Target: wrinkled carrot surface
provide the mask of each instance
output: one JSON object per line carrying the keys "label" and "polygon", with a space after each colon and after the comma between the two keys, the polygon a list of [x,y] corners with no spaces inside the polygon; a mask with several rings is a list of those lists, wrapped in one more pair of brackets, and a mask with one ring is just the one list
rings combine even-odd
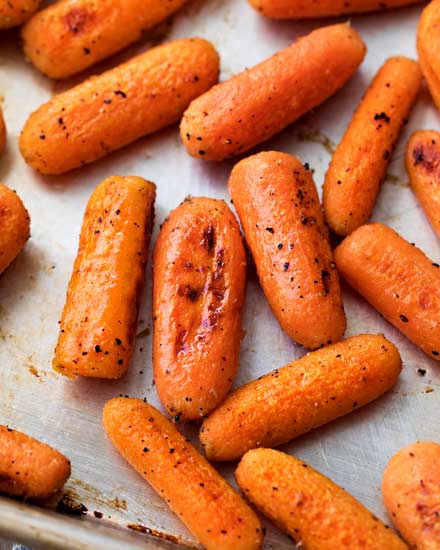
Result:
{"label": "wrinkled carrot surface", "polygon": [[367,221],[371,215],[392,154],[399,135],[416,98],[421,85],[421,73],[417,63],[405,57],[395,57],[387,60],[377,74],[357,109],[347,130],[333,157],[325,178],[323,190],[323,203],[326,220],[331,230],[340,235],[347,235]]}
{"label": "wrinkled carrot surface", "polygon": [[0,0],[0,29],[5,29],[17,26],[21,24],[29,18],[38,8],[41,3],[41,0]]}
{"label": "wrinkled carrot surface", "polygon": [[140,38],[149,29],[161,22],[183,6],[186,0],[60,0],[39,12],[22,28],[22,36],[25,54],[42,73],[53,78],[64,78],[79,72],[129,45]]}
{"label": "wrinkled carrot surface", "polygon": [[256,447],[275,447],[344,415],[372,401],[390,389],[396,381],[401,369],[401,360],[397,348],[381,335],[360,335],[308,354],[302,358],[245,385],[231,393],[226,399],[203,423],[200,434],[200,439],[208,459],[223,461],[239,459],[245,452]]}
{"label": "wrinkled carrot surface", "polygon": [[421,250],[411,244],[387,226],[375,223],[363,226],[344,240],[334,252],[336,263],[341,276],[392,324],[435,360],[440,360],[440,269],[438,264],[431,262]]}
{"label": "wrinkled carrot surface", "polygon": [[382,491],[384,500],[389,516],[398,530],[409,544],[411,549],[424,550],[437,550],[440,546],[440,444],[425,441],[412,444],[402,449],[391,458],[385,470],[382,483]]}
{"label": "wrinkled carrot surface", "polygon": [[204,416],[223,400],[231,386],[237,370],[242,332],[241,326],[246,283],[246,257],[238,223],[225,202],[213,199],[189,197],[169,215],[162,227],[154,248],[153,312],[154,324],[154,350],[153,359],[155,383],[160,398],[169,413],[177,419],[190,420]]}
{"label": "wrinkled carrot surface", "polygon": [[338,275],[334,263],[317,191],[311,174],[296,157],[278,152],[263,152],[243,160],[234,167],[229,182],[229,191],[243,228],[245,236],[255,262],[260,282],[273,311],[281,326],[292,339],[310,348],[315,348],[337,341],[343,336],[346,326]]}
{"label": "wrinkled carrot surface", "polygon": [[6,145],[7,135],[7,131],[3,115],[3,111],[0,107],[0,153],[3,151]]}
{"label": "wrinkled carrot surface", "polygon": [[410,179],[411,185],[427,216],[436,233],[440,238],[440,133],[433,131],[418,131],[413,134],[407,144],[406,157],[406,166]]}
{"label": "wrinkled carrot surface", "polygon": [[25,245],[30,235],[30,217],[22,201],[15,191],[0,183],[0,275],[4,271],[17,256]]}
{"label": "wrinkled carrot surface", "polygon": [[55,492],[61,489],[69,477],[71,469],[69,460],[59,452],[48,445],[22,433],[5,426],[0,426],[0,492],[17,497],[28,498],[46,498]]}
{"label": "wrinkled carrot surface", "polygon": [[296,541],[306,548],[312,550],[403,550],[407,548],[406,544],[394,533],[352,496],[332,481],[299,459],[281,452],[270,449],[255,449],[248,452],[242,459],[236,471],[236,479],[244,493],[258,508]]}
{"label": "wrinkled carrot surface", "polygon": [[166,502],[207,550],[256,550],[262,546],[262,528],[257,517],[244,501],[174,426],[171,422],[152,406],[138,399],[122,398],[114,398],[105,405],[103,416],[103,423],[108,436],[121,454]]}
{"label": "wrinkled carrot surface", "polygon": [[197,37],[174,41],[154,48],[109,71],[92,78],[67,91],[52,98],[29,117],[20,136],[20,150],[27,163],[36,170],[46,174],[59,174],[92,162],[130,143],[143,136],[154,132],[178,121],[190,101],[204,92],[217,82],[219,66],[218,54],[210,43]]}
{"label": "wrinkled carrot surface", "polygon": [[92,194],[85,212],[78,251],[67,293],[66,302],[60,323],[60,332],[53,362],[54,369],[70,378],[77,375],[102,378],[120,378],[129,367],[133,349],[140,294],[143,284],[154,215],[155,185],[139,177],[112,177],[103,181]]}
{"label": "wrinkled carrot surface", "polygon": [[438,53],[440,45],[440,0],[432,0],[423,11],[418,27],[417,44],[420,65],[424,76],[427,82],[431,94],[436,105],[440,110],[440,61]]}
{"label": "wrinkled carrot surface", "polygon": [[346,23],[318,29],[261,63],[212,88],[198,99],[194,100],[184,114],[180,128],[182,141],[191,155],[206,160],[222,160],[246,151],[276,134],[311,109],[320,104],[342,87],[354,73],[364,58],[366,50],[364,43],[354,29]]}

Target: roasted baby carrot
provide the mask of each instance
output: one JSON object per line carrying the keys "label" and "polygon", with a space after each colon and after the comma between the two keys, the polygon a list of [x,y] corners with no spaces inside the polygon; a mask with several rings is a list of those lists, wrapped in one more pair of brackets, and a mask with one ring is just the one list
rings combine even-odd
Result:
{"label": "roasted baby carrot", "polygon": [[372,212],[395,145],[409,113],[415,101],[421,85],[421,74],[417,63],[405,57],[395,57],[387,60],[377,74],[361,102],[346,132],[333,157],[325,178],[323,190],[323,203],[326,220],[331,230],[340,235],[348,235],[368,220]]}
{"label": "roasted baby carrot", "polygon": [[334,263],[317,191],[311,174],[296,157],[278,152],[263,152],[243,160],[234,167],[229,182],[230,194],[240,219],[246,240],[254,258],[260,282],[273,311],[281,326],[291,338],[309,348],[315,348],[337,341],[343,336],[346,326],[338,275]]}
{"label": "roasted baby carrot", "polygon": [[0,275],[4,271],[17,256],[23,248],[30,236],[30,217],[22,201],[15,192],[0,182]]}
{"label": "roasted baby carrot", "polygon": [[208,89],[217,81],[219,65],[218,55],[210,43],[197,37],[170,42],[152,49],[111,70],[92,78],[65,92],[52,98],[29,117],[20,136],[20,147],[23,157],[30,166],[44,174],[59,174],[94,161],[121,147],[143,136],[154,132],[178,121],[190,101]]}
{"label": "roasted baby carrot", "polygon": [[209,460],[225,461],[238,459],[247,451],[256,447],[275,447],[344,415],[374,400],[390,389],[396,381],[401,369],[401,361],[398,349],[381,335],[360,335],[308,354],[302,358],[245,385],[231,393],[221,405],[204,421],[200,433],[200,440]]}
{"label": "roasted baby carrot", "polygon": [[433,131],[418,131],[413,134],[407,144],[406,157],[406,166],[409,176],[412,188],[416,194],[431,224],[440,238],[440,133]]}
{"label": "roasted baby carrot", "polygon": [[152,406],[138,399],[122,398],[114,398],[106,404],[103,414],[104,427],[111,441],[121,454],[166,502],[207,550],[255,550],[260,548],[262,543],[262,528],[257,517],[244,501],[174,426],[171,422]]}
{"label": "roasted baby carrot", "polygon": [[146,30],[150,29],[168,17],[180,8],[187,0],[105,0],[62,0],[49,6],[35,15],[22,29],[22,36],[25,54],[41,72],[52,78],[64,78],[79,72],[129,45],[140,38]]}
{"label": "roasted baby carrot", "polygon": [[140,293],[142,289],[154,216],[155,185],[139,177],[110,177],[102,182],[93,193],[88,203],[83,222],[78,251],[67,293],[66,302],[60,322],[60,332],[53,362],[54,369],[70,378],[77,375],[102,378],[119,378],[127,371],[131,359],[136,326]]}
{"label": "roasted baby carrot", "polygon": [[207,198],[195,198],[189,197],[169,215],[162,227],[154,248],[153,310],[154,328],[154,348],[153,359],[155,383],[160,398],[167,411],[177,419],[190,420],[204,416],[222,401],[230,389],[237,370],[242,332],[241,325],[246,283],[246,258],[239,226],[234,216],[224,201]]}
{"label": "roasted baby carrot", "polygon": [[5,29],[14,27],[20,25],[30,17],[38,8],[41,3],[41,0],[0,0],[0,29]]}
{"label": "roasted baby carrot", "polygon": [[199,98],[193,101],[185,112],[180,127],[182,141],[191,155],[206,160],[221,160],[235,156],[270,138],[313,108],[320,104],[342,87],[354,73],[364,58],[366,51],[365,45],[354,29],[346,23],[318,29],[261,63],[212,88]]}
{"label": "roasted baby carrot", "polygon": [[434,101],[440,110],[440,61],[438,56],[438,52],[440,45],[440,38],[438,32],[438,28],[440,24],[440,0],[433,0],[424,9],[418,26],[417,45],[419,60],[422,72]]}
{"label": "roasted baby carrot", "polygon": [[61,489],[69,477],[71,472],[70,461],[62,454],[48,445],[22,433],[0,425],[0,493],[5,493],[13,496],[25,498],[46,498],[55,492]]}
{"label": "roasted baby carrot", "polygon": [[435,550],[440,548],[440,444],[425,441],[412,444],[402,449],[391,458],[385,470],[382,483],[382,493],[388,513],[394,524],[404,538],[408,542],[411,549],[424,550]]}
{"label": "roasted baby carrot", "polygon": [[237,482],[247,498],[263,513],[302,546],[311,550],[404,550],[408,548],[402,540],[352,496],[332,481],[299,459],[281,452],[270,449],[255,449],[248,452],[242,459],[236,471]]}
{"label": "roasted baby carrot", "polygon": [[307,19],[334,16],[338,16],[357,13],[365,13],[375,11],[381,11],[423,2],[423,0],[387,0],[383,1],[379,0],[312,0],[249,0],[250,4],[258,11],[269,18],[280,19]]}
{"label": "roasted baby carrot", "polygon": [[4,121],[3,112],[1,108],[0,109],[0,154],[4,149],[6,145],[7,133],[7,131],[6,126]]}
{"label": "roasted baby carrot", "polygon": [[440,360],[440,270],[438,264],[431,262],[422,251],[408,242],[387,226],[376,223],[363,226],[343,241],[335,251],[335,260],[339,271],[351,286],[356,290],[392,324],[435,360]]}

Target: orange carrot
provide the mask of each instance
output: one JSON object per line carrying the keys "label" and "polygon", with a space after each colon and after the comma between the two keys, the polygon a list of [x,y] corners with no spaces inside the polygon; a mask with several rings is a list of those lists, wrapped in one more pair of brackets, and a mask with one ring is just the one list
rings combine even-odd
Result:
{"label": "orange carrot", "polygon": [[417,63],[405,57],[395,57],[387,60],[379,71],[359,106],[344,136],[333,157],[325,178],[323,190],[323,203],[325,216],[331,230],[340,235],[347,235],[366,222],[371,215],[395,145],[408,115],[415,101],[421,85],[421,74]]}
{"label": "orange carrot", "polygon": [[440,360],[440,272],[439,265],[430,261],[422,251],[408,242],[387,226],[380,224],[371,224],[360,227],[335,250],[335,260],[339,271],[351,286],[356,290],[392,324],[435,360]]}
{"label": "orange carrot", "polygon": [[420,65],[429,89],[434,101],[440,110],[440,62],[438,52],[440,45],[440,37],[438,32],[438,28],[440,24],[440,0],[432,0],[423,11],[418,27],[417,44]]}
{"label": "orange carrot", "polygon": [[138,399],[122,398],[114,398],[106,404],[103,414],[103,423],[108,436],[121,454],[166,502],[207,550],[257,550],[262,546],[262,528],[256,515],[232,488],[183,436],[177,430],[174,425],[152,406]]}
{"label": "orange carrot", "polygon": [[137,177],[112,177],[103,181],[92,194],[85,212],[78,251],[67,293],[66,302],[60,323],[60,332],[53,362],[54,370],[71,377],[78,375],[103,378],[120,378],[128,369],[133,349],[140,294],[142,289],[154,214],[155,185]]}
{"label": "orange carrot", "polygon": [[180,129],[182,141],[191,155],[206,160],[223,160],[248,150],[279,132],[304,114],[324,101],[342,87],[354,73],[365,56],[366,48],[356,31],[346,24],[340,24],[319,29],[302,38],[285,49],[259,64],[214,87],[191,103],[183,116]]}
{"label": "orange carrot", "polygon": [[0,29],[8,29],[20,25],[30,17],[38,8],[41,3],[41,0],[0,0]]}

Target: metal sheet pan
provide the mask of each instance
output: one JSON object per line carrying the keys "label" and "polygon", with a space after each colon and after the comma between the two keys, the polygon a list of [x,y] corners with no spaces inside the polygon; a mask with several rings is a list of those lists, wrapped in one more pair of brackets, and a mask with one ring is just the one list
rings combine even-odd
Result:
{"label": "metal sheet pan", "polygon": [[[143,295],[135,357],[129,373],[119,382],[88,380],[67,381],[54,373],[50,365],[67,284],[75,255],[82,214],[91,191],[105,176],[135,174],[155,181],[158,186],[156,234],[162,218],[188,194],[227,198],[226,182],[233,162],[210,164],[189,158],[181,144],[176,127],[168,128],[86,168],[61,177],[41,177],[27,167],[17,151],[17,137],[28,114],[55,93],[81,79],[55,84],[37,73],[22,57],[15,31],[0,34],[0,87],[9,133],[8,149],[0,160],[0,180],[19,191],[32,216],[32,238],[21,255],[0,280],[0,421],[52,444],[71,458],[74,470],[66,489],[71,499],[86,506],[89,514],[77,520],[0,499],[0,533],[50,548],[148,548],[149,537],[134,536],[127,540],[128,526],[142,526],[189,545],[196,545],[192,536],[144,481],[128,466],[107,441],[100,423],[103,404],[118,393],[145,398],[159,406],[151,373],[151,320],[150,275]],[[299,456],[343,486],[381,518],[386,519],[380,495],[381,474],[388,458],[402,446],[419,439],[439,439],[438,421],[440,369],[347,287],[343,289],[349,323],[348,336],[363,332],[382,332],[398,345],[405,362],[404,372],[394,390],[373,404],[285,446],[284,450]],[[320,188],[332,148],[339,140],[368,82],[387,56],[402,54],[415,57],[415,33],[421,5],[393,12],[352,18],[352,24],[360,31],[368,45],[368,55],[360,71],[339,94],[262,147],[294,153],[314,169],[316,182]],[[241,0],[192,0],[170,23],[161,26],[153,36],[89,72],[100,71],[150,46],[154,41],[194,35],[210,38],[221,53],[223,79],[259,61],[326,21],[298,23],[266,21]],[[434,261],[439,261],[439,243],[408,186],[403,163],[404,142],[412,130],[420,128],[438,128],[440,120],[428,93],[424,90],[394,155],[373,218],[386,223],[423,248]],[[245,320],[246,336],[242,344],[241,365],[236,386],[305,354],[305,350],[291,342],[276,323],[254,275],[250,269]],[[291,542],[267,522],[266,548],[289,549]],[[234,465],[218,467],[231,481]],[[188,426],[187,432],[196,442],[196,429]],[[99,522],[93,517],[96,510],[104,516]],[[420,367],[427,371],[423,377],[416,372]],[[154,547],[166,543],[152,541]]]}

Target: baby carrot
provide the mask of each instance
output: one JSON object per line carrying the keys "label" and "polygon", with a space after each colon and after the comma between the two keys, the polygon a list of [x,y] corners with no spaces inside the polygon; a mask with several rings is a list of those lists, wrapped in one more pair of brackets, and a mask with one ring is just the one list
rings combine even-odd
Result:
{"label": "baby carrot", "polygon": [[125,373],[131,360],[138,310],[154,217],[155,185],[137,177],[110,177],[99,185],[90,198],[84,217],[78,251],[67,293],[66,302],[60,323],[60,332],[53,362],[54,369],[70,378],[77,375],[102,378],[119,378]]}
{"label": "baby carrot", "polygon": [[5,185],[0,182],[0,274],[4,272],[5,270],[16,257],[25,245],[30,235],[30,218],[26,209],[19,196]]}
{"label": "baby carrot", "polygon": [[385,470],[382,483],[382,491],[384,500],[388,513],[396,527],[409,544],[411,549],[424,550],[435,550],[440,548],[440,444],[425,441],[412,444],[402,449],[391,458]]}
{"label": "baby carrot", "polygon": [[417,38],[417,47],[419,56],[419,60],[422,72],[434,101],[440,110],[440,62],[438,58],[438,52],[440,45],[440,41],[437,30],[440,24],[440,0],[432,0],[423,11],[419,22]]}
{"label": "baby carrot", "polygon": [[70,461],[63,455],[48,445],[41,442],[20,432],[13,430],[9,427],[0,425],[0,492],[17,497],[28,498],[46,498],[63,487],[71,473]]}
{"label": "baby carrot", "polygon": [[246,284],[246,257],[238,222],[224,201],[201,197],[195,198],[189,197],[171,213],[162,226],[154,248],[153,312],[154,324],[154,348],[153,359],[155,383],[160,398],[169,413],[177,419],[190,420],[204,416],[222,401],[230,389],[237,370],[242,332],[241,326]]}
{"label": "baby carrot", "polygon": [[401,361],[398,349],[381,335],[359,335],[311,353],[289,364],[245,385],[231,393],[221,405],[204,421],[200,433],[200,439],[208,459],[216,461],[236,460],[249,450],[256,447],[274,447],[287,442],[311,430],[334,420],[374,400],[390,389],[396,381],[401,369]]}
{"label": "baby carrot", "polygon": [[41,3],[41,0],[0,0],[0,29],[8,29],[20,25],[30,17],[38,8]]}
{"label": "baby carrot", "polygon": [[408,115],[415,101],[421,85],[421,74],[417,63],[404,57],[395,57],[387,60],[377,74],[359,106],[346,132],[333,157],[325,178],[323,190],[323,203],[326,220],[331,230],[340,235],[347,235],[367,221],[372,212],[395,145]]}
{"label": "baby carrot", "polygon": [[114,0],[110,1],[94,0],[61,0],[39,12],[22,28],[22,36],[25,54],[41,72],[52,78],[65,78],[81,71],[120,50],[139,39],[146,31],[161,22],[183,6],[186,0]]}
{"label": "baby carrot", "polygon": [[394,533],[352,496],[332,481],[299,459],[281,452],[270,449],[254,449],[245,454],[238,466],[236,476],[238,484],[245,494],[258,509],[272,520],[302,546],[311,550],[407,550],[406,544]]}
{"label": "baby carrot", "polygon": [[207,550],[255,550],[260,548],[262,543],[262,528],[257,517],[244,501],[174,426],[171,422],[152,406],[141,400],[126,398],[114,398],[106,404],[103,414],[104,427],[109,438],[121,454],[166,502]]}
{"label": "baby carrot", "polygon": [[33,168],[45,174],[59,174],[92,162],[130,143],[143,136],[154,132],[178,121],[190,101],[208,89],[217,81],[219,64],[218,54],[210,43],[197,37],[170,42],[152,49],[111,70],[90,79],[69,90],[54,97],[32,114],[27,121],[20,137],[20,150],[27,163]]}
{"label": "baby carrot", "polygon": [[357,291],[392,324],[435,360],[440,360],[440,270],[438,264],[431,262],[422,251],[408,242],[387,226],[375,223],[363,226],[343,241],[335,251],[335,260],[339,271],[351,286]]}
{"label": "baby carrot", "polygon": [[6,145],[7,133],[7,131],[6,126],[4,121],[3,112],[1,108],[0,109],[0,154],[4,149]]}
{"label": "baby carrot", "polygon": [[311,174],[296,157],[278,152],[263,152],[240,161],[234,168],[229,181],[230,194],[240,219],[247,242],[254,258],[260,282],[273,311],[281,326],[291,338],[307,347],[314,348],[339,340],[343,336],[346,326],[338,275],[334,263],[317,191]]}
{"label": "baby carrot", "polygon": [[440,238],[440,133],[433,131],[418,131],[413,134],[407,144],[406,159],[406,165],[412,187],[418,198],[431,224]]}
{"label": "baby carrot", "polygon": [[376,11],[382,11],[422,2],[424,0],[387,0],[383,1],[379,0],[312,0],[249,0],[250,4],[258,11],[269,18],[280,19],[305,19],[335,16]]}
{"label": "baby carrot", "polygon": [[223,160],[248,150],[279,132],[310,110],[320,104],[342,87],[354,73],[365,56],[366,48],[356,31],[347,24],[340,24],[316,30],[259,64],[214,87],[190,104],[183,116],[180,129],[182,141],[191,155],[206,160]]}

